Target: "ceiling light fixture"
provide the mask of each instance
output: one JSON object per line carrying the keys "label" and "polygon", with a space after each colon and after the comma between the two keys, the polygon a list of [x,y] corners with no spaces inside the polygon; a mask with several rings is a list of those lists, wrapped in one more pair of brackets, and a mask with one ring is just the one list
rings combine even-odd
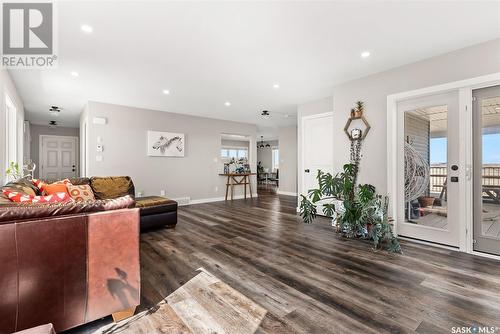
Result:
{"label": "ceiling light fixture", "polygon": [[74,77],[78,77],[79,75],[79,73],[75,71],[72,71],[70,74]]}
{"label": "ceiling light fixture", "polygon": [[260,145],[259,143],[257,143],[257,147],[259,148],[263,148],[265,147],[264,144],[263,140],[263,136],[261,135]]}
{"label": "ceiling light fixture", "polygon": [[223,104],[227,107],[231,106],[231,103],[227,101]]}
{"label": "ceiling light fixture", "polygon": [[60,123],[54,120],[50,120],[48,124],[49,128],[55,128],[59,126],[60,124]]}
{"label": "ceiling light fixture", "polygon": [[273,86],[274,89],[279,89],[280,87],[281,86],[277,83],[273,84]]}
{"label": "ceiling light fixture", "polygon": [[163,94],[168,95],[170,94],[170,91],[166,89],[163,89],[162,92]]}
{"label": "ceiling light fixture", "polygon": [[62,109],[57,106],[51,106],[49,109],[49,114],[53,115],[54,116],[58,116],[61,111],[61,110]]}
{"label": "ceiling light fixture", "polygon": [[89,25],[83,24],[85,25],[81,25],[81,30],[86,33],[91,33],[93,32],[93,28]]}
{"label": "ceiling light fixture", "polygon": [[267,120],[270,116],[269,111],[265,110],[261,112],[261,116],[265,119]]}
{"label": "ceiling light fixture", "polygon": [[370,56],[370,52],[369,51],[365,51],[361,53],[361,57],[364,58],[368,58]]}

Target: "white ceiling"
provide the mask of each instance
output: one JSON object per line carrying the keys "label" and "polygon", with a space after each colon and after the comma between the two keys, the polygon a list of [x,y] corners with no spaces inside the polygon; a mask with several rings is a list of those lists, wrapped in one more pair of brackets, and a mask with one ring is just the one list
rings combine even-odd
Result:
{"label": "white ceiling", "polygon": [[[28,119],[35,123],[46,124],[49,119],[48,108],[54,104],[64,109],[58,120],[65,126],[77,126],[79,115],[86,101],[91,100],[258,124],[265,137],[275,136],[276,127],[295,124],[296,104],[331,95],[335,84],[423,59],[485,41],[500,37],[500,2],[415,1],[385,2],[374,1],[308,2],[240,2],[78,1],[57,2],[59,68],[49,70],[15,70],[11,73],[24,101]],[[264,108],[271,112],[271,118],[265,121],[259,115]],[[91,25],[94,33],[88,34],[81,31],[81,24]],[[362,59],[359,54],[366,49],[372,53],[368,59]],[[70,71],[78,71],[79,77],[70,76]],[[162,94],[163,89],[170,89],[171,95]],[[280,89],[273,89],[274,83],[279,83]],[[225,100],[231,102],[230,108],[224,105]]]}

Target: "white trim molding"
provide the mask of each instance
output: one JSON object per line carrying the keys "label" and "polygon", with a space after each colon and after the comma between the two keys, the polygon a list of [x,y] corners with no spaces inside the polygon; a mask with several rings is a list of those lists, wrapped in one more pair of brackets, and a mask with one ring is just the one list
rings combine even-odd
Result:
{"label": "white trim molding", "polygon": [[280,195],[295,196],[297,196],[297,193],[293,192],[290,192],[278,190],[277,194],[278,193]]}
{"label": "white trim molding", "polygon": [[[212,197],[208,198],[192,199],[189,197],[184,197],[177,200],[174,198],[171,199],[179,202],[179,206],[184,206],[188,205],[199,204],[217,202],[221,202],[225,201],[226,197]],[[235,199],[244,199],[246,195],[236,195],[232,198]],[[259,197],[256,192],[251,195],[255,198]],[[247,199],[251,199],[249,195],[247,195]],[[190,200],[186,201],[186,199],[187,198]],[[228,199],[228,202],[232,201]]]}

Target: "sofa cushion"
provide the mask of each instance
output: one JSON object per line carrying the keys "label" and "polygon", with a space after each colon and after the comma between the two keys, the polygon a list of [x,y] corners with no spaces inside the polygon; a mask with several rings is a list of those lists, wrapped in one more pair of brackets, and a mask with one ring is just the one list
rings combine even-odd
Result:
{"label": "sofa cushion", "polygon": [[174,211],[178,210],[177,209],[178,203],[172,200],[165,197],[157,196],[149,196],[145,197],[136,198],[136,207],[140,208],[140,212],[141,216],[157,214]]}
{"label": "sofa cushion", "polygon": [[9,222],[37,218],[41,218],[59,215],[66,215],[104,211],[111,210],[116,210],[126,208],[135,208],[135,200],[130,196],[126,196],[114,199],[80,202],[76,203],[72,201],[65,203],[32,204],[26,203],[18,203],[14,206],[0,206],[0,224],[3,222]]}
{"label": "sofa cushion", "polygon": [[135,195],[135,190],[134,185],[131,178],[127,176],[118,176],[116,177],[92,177],[90,180],[90,185],[94,193],[95,199],[111,199],[116,198],[127,195],[134,197]]}
{"label": "sofa cushion", "polygon": [[[75,178],[70,178],[68,179],[71,184],[74,185],[86,185],[90,184],[90,179],[85,177],[77,177]],[[61,180],[53,179],[38,179],[41,181],[48,184],[53,183],[60,181]]]}

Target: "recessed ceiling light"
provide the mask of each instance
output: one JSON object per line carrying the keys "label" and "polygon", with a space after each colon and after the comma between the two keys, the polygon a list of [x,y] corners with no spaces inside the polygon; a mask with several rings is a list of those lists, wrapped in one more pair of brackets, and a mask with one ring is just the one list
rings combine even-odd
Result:
{"label": "recessed ceiling light", "polygon": [[231,106],[231,103],[227,101],[223,104],[228,107]]}
{"label": "recessed ceiling light", "polygon": [[274,89],[279,89],[280,87],[281,86],[277,83],[273,84],[273,86]]}
{"label": "recessed ceiling light", "polygon": [[70,74],[74,77],[78,77],[79,75],[79,73],[75,71],[72,71]]}
{"label": "recessed ceiling light", "polygon": [[91,33],[93,32],[93,28],[89,25],[83,24],[85,25],[81,25],[81,30],[86,33]]}
{"label": "recessed ceiling light", "polygon": [[170,91],[166,89],[163,89],[162,92],[163,94],[168,95],[170,94]]}
{"label": "recessed ceiling light", "polygon": [[361,57],[364,58],[368,58],[370,56],[370,52],[369,51],[365,51],[361,53]]}

